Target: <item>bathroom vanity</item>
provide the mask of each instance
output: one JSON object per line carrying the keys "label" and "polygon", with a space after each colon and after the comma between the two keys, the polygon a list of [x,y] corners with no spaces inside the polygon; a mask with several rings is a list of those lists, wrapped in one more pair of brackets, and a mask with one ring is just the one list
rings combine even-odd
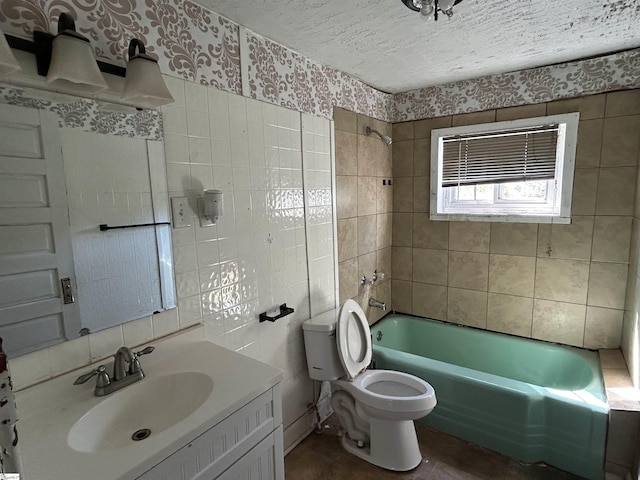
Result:
{"label": "bathroom vanity", "polygon": [[[156,351],[140,360],[146,375],[144,379],[106,397],[95,397],[93,380],[78,386],[73,385],[74,379],[86,369],[75,371],[16,393],[19,420],[18,428],[24,480],[65,480],[69,478],[167,480],[252,478],[284,480],[280,370],[203,340],[204,328],[200,326],[153,343]],[[86,370],[97,368],[97,364],[87,366]]]}

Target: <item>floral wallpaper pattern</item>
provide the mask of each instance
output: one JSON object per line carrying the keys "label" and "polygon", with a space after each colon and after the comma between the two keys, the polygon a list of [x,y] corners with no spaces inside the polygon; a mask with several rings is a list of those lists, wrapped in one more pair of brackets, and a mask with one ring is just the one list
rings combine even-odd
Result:
{"label": "floral wallpaper pattern", "polygon": [[240,95],[244,94],[260,100],[317,115],[331,118],[333,105],[386,121],[404,121],[542,102],[621,89],[640,87],[640,49],[633,50],[598,58],[526,70],[420,89],[394,95],[379,91],[345,73],[314,61],[257,34],[245,30],[229,20],[189,0],[1,0],[0,5],[0,27],[4,32],[30,38],[35,30],[53,31],[59,15],[63,10],[75,16],[77,30],[90,38],[99,58],[106,61],[124,65],[124,54],[131,38],[136,37],[145,42],[148,52],[157,57],[162,72]]}
{"label": "floral wallpaper pattern", "polygon": [[162,118],[160,112],[155,110],[144,110],[131,113],[108,111],[96,101],[69,96],[70,102],[53,101],[40,98],[37,92],[13,86],[0,84],[0,103],[39,109],[50,111],[57,115],[59,127],[78,128],[88,132],[142,138],[153,140],[163,140]]}
{"label": "floral wallpaper pattern", "polygon": [[393,117],[396,122],[443,116],[513,106],[546,102],[559,99],[600,93],[608,91],[640,87],[640,48],[607,56],[509,73],[425,88],[395,95],[394,99],[395,111]]}

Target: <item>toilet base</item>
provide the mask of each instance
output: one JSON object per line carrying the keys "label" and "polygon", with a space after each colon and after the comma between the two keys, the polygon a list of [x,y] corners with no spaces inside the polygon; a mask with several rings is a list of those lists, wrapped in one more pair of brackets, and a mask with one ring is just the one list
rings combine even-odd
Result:
{"label": "toilet base", "polygon": [[412,420],[404,421],[383,420],[370,418],[370,444],[362,448],[357,448],[357,443],[346,435],[342,439],[342,446],[350,453],[376,466],[393,471],[406,471],[414,469],[422,462],[423,458],[420,452],[414,423]]}

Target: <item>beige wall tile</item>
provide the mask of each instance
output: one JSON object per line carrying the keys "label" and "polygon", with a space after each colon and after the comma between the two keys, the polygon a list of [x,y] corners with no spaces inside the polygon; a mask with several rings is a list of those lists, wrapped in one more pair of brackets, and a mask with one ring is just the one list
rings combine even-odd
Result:
{"label": "beige wall tile", "polygon": [[604,120],[600,119],[584,120],[579,122],[577,143],[576,148],[576,168],[582,168],[596,167],[600,166],[603,135]]}
{"label": "beige wall tile", "polygon": [[476,124],[491,123],[496,121],[496,110],[488,110],[485,111],[469,113],[454,115],[452,118],[452,126],[457,127],[455,126],[471,125]]}
{"label": "beige wall tile", "polygon": [[582,347],[584,334],[586,307],[582,305],[537,299],[534,302],[532,336],[533,338]]}
{"label": "beige wall tile", "polygon": [[412,246],[413,220],[413,213],[393,213],[392,224],[393,224],[392,231],[392,244],[395,246],[403,246],[410,247]]}
{"label": "beige wall tile", "polygon": [[490,252],[497,254],[531,256],[535,256],[537,251],[537,238],[538,224],[514,223],[491,223],[491,239]]}
{"label": "beige wall tile", "polygon": [[526,337],[531,337],[533,312],[533,299],[516,296],[488,293],[487,323],[487,329],[500,332]]}
{"label": "beige wall tile", "polygon": [[375,214],[377,210],[377,177],[371,177],[357,176],[357,212],[358,216],[369,215]]}
{"label": "beige wall tile", "polygon": [[596,193],[597,191],[599,168],[589,168],[587,169],[577,168],[574,173],[574,178],[572,204],[572,215],[594,215],[596,204]]}
{"label": "beige wall tile", "polygon": [[505,121],[519,119],[539,117],[546,115],[546,103],[539,104],[519,106],[499,109],[496,112],[496,121]]}
{"label": "beige wall tile", "polygon": [[340,262],[357,257],[357,218],[350,218],[348,219],[339,219],[337,223],[338,241],[338,261]]}
{"label": "beige wall tile", "polygon": [[564,113],[579,112],[581,120],[600,118],[604,117],[606,94],[600,94],[598,95],[594,95],[570,99],[551,102],[547,104],[547,115],[552,115]]}
{"label": "beige wall tile", "polygon": [[629,90],[607,93],[605,116],[608,117],[626,115],[640,114],[640,89],[636,89],[632,90]]}
{"label": "beige wall tile", "polygon": [[379,147],[379,153],[377,171],[377,176],[389,178],[393,177],[392,148],[393,147],[382,144],[382,147]]}
{"label": "beige wall tile", "polygon": [[[369,280],[372,276],[377,267],[376,263],[377,261],[377,253],[374,251],[367,254],[358,256],[357,259],[357,278],[360,279],[363,275]],[[370,285],[366,285],[364,288],[368,290],[373,287]]]}
{"label": "beige wall tile", "polygon": [[461,252],[449,251],[449,276],[448,285],[452,287],[486,291],[488,287],[488,274],[489,254],[470,252]]}
{"label": "beige wall tile", "polygon": [[601,166],[636,166],[638,163],[638,159],[640,151],[640,115],[631,115],[633,116],[615,117],[604,119],[604,125]]}
{"label": "beige wall tile", "polygon": [[426,119],[414,122],[414,138],[416,139],[431,138],[431,130],[436,129],[451,127],[452,125],[452,116],[447,116],[445,117],[441,117],[429,119]]}
{"label": "beige wall tile", "polygon": [[487,322],[487,292],[483,292],[472,290],[468,290],[449,287],[447,293],[447,320],[454,323],[462,324],[480,328],[486,328]]}
{"label": "beige wall tile", "polygon": [[629,252],[631,237],[631,233],[633,218],[629,216],[628,217],[606,216],[596,216],[595,221],[592,260],[596,261],[626,263],[629,261]]}
{"label": "beige wall tile", "polygon": [[413,248],[413,281],[417,282],[441,285],[447,285],[448,252],[444,250]]}
{"label": "beige wall tile", "polygon": [[376,322],[381,318],[389,311],[393,309],[391,284],[387,282],[385,283],[380,283],[376,285],[372,292],[375,299],[386,304],[386,311],[379,308],[371,307],[370,312],[371,317],[368,317],[370,325],[375,322]]}
{"label": "beige wall tile", "polygon": [[392,243],[392,214],[377,214],[377,230],[376,246],[377,250],[386,248],[391,247]]}
{"label": "beige wall tile", "polygon": [[480,222],[450,222],[449,227],[449,249],[452,250],[474,252],[488,253],[490,245],[490,223]]}
{"label": "beige wall tile", "polygon": [[377,215],[369,215],[367,216],[359,216],[357,224],[357,234],[358,256],[375,251],[377,238],[376,230],[377,226]]}
{"label": "beige wall tile", "polygon": [[539,298],[564,302],[586,304],[589,275],[589,261],[540,258],[538,258],[536,267],[535,290],[534,294],[535,298]]}
{"label": "beige wall tile", "polygon": [[616,167],[614,168],[601,168],[599,172],[599,177],[597,193],[596,215],[633,215],[634,211],[637,167]]}
{"label": "beige wall tile", "polygon": [[534,292],[534,285],[536,266],[536,260],[534,257],[490,255],[489,278],[489,291],[492,292],[513,295],[532,297]]}
{"label": "beige wall tile", "polygon": [[393,177],[400,177],[413,176],[413,140],[393,142]]}
{"label": "beige wall tile", "polygon": [[440,320],[447,320],[447,287],[443,286],[419,283],[413,283],[412,299],[413,297],[412,314]]}
{"label": "beige wall tile", "polygon": [[413,177],[401,177],[393,179],[393,212],[411,212],[413,209]]}
{"label": "beige wall tile", "polygon": [[358,294],[359,283],[358,282],[357,261],[356,257],[352,259],[339,263],[339,291],[340,301],[341,305],[347,299],[356,297]]}
{"label": "beige wall tile", "polygon": [[431,145],[430,138],[425,139],[421,139],[413,141],[414,148],[413,152],[414,164],[414,175],[419,176],[426,176],[430,175],[431,155]]}
{"label": "beige wall tile", "polygon": [[354,176],[336,176],[336,207],[338,219],[348,218],[357,216],[358,184],[358,179]]}
{"label": "beige wall tile", "polygon": [[413,283],[409,281],[394,280],[391,283],[393,308],[402,313],[413,314],[412,303],[412,295]]}
{"label": "beige wall tile", "polygon": [[413,212],[429,212],[429,194],[430,186],[429,184],[430,180],[430,176],[414,176]]}
{"label": "beige wall tile", "polygon": [[372,118],[362,114],[356,114],[357,118],[357,133],[361,135],[365,135],[365,130],[367,126],[380,132],[385,135],[391,136],[393,132],[393,128],[391,123],[386,122]]}
{"label": "beige wall tile", "polygon": [[607,348],[619,348],[621,343],[622,327],[624,310],[618,310],[595,307],[587,307],[586,318],[584,341],[584,347],[596,349]]}
{"label": "beige wall tile", "polygon": [[358,168],[357,172],[359,176],[373,176],[377,175],[379,151],[385,145],[376,137],[361,135],[357,135],[357,160]]}
{"label": "beige wall tile", "polygon": [[539,226],[538,239],[538,256],[543,257],[556,258],[589,260],[591,255],[592,241],[594,222],[594,217],[588,216],[573,216],[571,224],[542,224]]}
{"label": "beige wall tile", "polygon": [[413,140],[414,136],[414,121],[398,123],[393,124],[393,138],[394,142],[398,142],[408,140]]}
{"label": "beige wall tile", "polygon": [[393,210],[393,186],[383,184],[383,179],[377,176],[376,181],[376,195],[377,213],[391,213]]}
{"label": "beige wall tile", "polygon": [[413,259],[412,248],[402,247],[392,247],[391,251],[392,259],[391,275],[393,279],[411,281],[413,276]]}
{"label": "beige wall tile", "polygon": [[336,175],[357,175],[357,137],[355,133],[348,132],[336,129],[335,134],[335,151]]}
{"label": "beige wall tile", "polygon": [[413,246],[420,248],[448,249],[449,236],[449,222],[437,221],[430,221],[428,213],[413,213]]}
{"label": "beige wall tile", "polygon": [[337,130],[341,130],[350,132],[355,133],[357,124],[356,117],[356,113],[334,106],[333,109],[333,115],[335,127]]}
{"label": "beige wall tile", "polygon": [[376,251],[377,257],[376,264],[376,268],[379,274],[384,274],[384,279],[381,277],[379,277],[378,284],[390,281],[391,277],[391,247],[388,248],[380,249]]}
{"label": "beige wall tile", "polygon": [[609,308],[620,309],[624,309],[628,267],[626,264],[606,263],[592,262],[588,288],[588,305]]}

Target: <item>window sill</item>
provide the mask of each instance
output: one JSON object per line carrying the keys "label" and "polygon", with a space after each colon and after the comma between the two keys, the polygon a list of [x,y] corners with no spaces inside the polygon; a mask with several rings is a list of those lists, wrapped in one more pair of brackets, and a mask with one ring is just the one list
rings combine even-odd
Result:
{"label": "window sill", "polygon": [[527,223],[556,224],[571,224],[571,217],[533,215],[529,216],[521,215],[502,215],[498,214],[494,215],[470,214],[454,213],[456,214],[442,214],[430,213],[430,220],[435,221],[460,221],[483,222],[506,223]]}

